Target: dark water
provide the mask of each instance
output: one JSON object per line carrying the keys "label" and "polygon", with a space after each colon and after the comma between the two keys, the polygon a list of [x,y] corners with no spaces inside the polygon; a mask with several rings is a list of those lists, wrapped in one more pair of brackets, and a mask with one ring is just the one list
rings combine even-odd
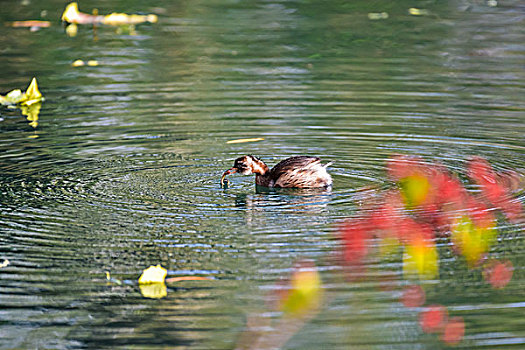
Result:
{"label": "dark water", "polygon": [[[525,8],[520,1],[500,1],[495,8],[482,1],[417,2],[430,15],[409,16],[413,2],[214,1],[160,2],[98,1],[80,4],[80,11],[159,13],[159,23],[136,26],[136,34],[116,33],[114,28],[81,26],[76,37],[68,37],[58,22],[65,3],[57,1],[31,1],[25,5],[18,2],[2,2],[1,22],[45,17],[53,25],[36,32],[0,26],[0,93],[26,86],[34,75],[45,98],[36,128],[17,109],[0,109],[0,262],[7,258],[11,265],[0,269],[0,347],[6,349],[149,348],[234,348],[245,327],[247,315],[266,315],[265,293],[301,259],[314,260],[332,296],[320,312],[287,342],[287,349],[429,349],[445,347],[437,336],[421,333],[415,312],[399,305],[399,291],[379,289],[370,281],[345,282],[337,279],[329,259],[336,245],[334,234],[337,222],[354,214],[361,203],[363,187],[386,185],[385,160],[393,153],[417,154],[461,173],[469,156],[482,155],[498,170],[525,170],[525,32]],[[431,302],[443,304],[465,320],[466,332],[460,348],[521,348],[525,347],[523,225],[501,224],[507,243],[494,248],[494,254],[511,259],[515,269],[512,281],[501,291],[484,286],[479,271],[457,270],[453,255],[441,261],[442,277],[427,293]],[[330,169],[335,181],[330,194],[256,193],[252,177],[232,177],[229,190],[219,188],[219,178],[237,156],[254,153],[271,164],[295,154],[312,154],[334,162]],[[192,275],[213,278],[208,281],[188,281],[169,285],[165,299],[144,299],[136,282],[143,269],[158,263],[168,268],[168,277]],[[71,67],[75,59],[98,60],[98,67]],[[226,144],[229,139],[264,137],[260,142]],[[388,12],[389,19],[370,21],[368,12]],[[107,283],[106,271],[123,283]],[[400,270],[400,261],[387,268]]]}

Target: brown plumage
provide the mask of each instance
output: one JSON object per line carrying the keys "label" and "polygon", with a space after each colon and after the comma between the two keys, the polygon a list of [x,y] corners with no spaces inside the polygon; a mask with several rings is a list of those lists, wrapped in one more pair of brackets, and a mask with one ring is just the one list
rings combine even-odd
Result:
{"label": "brown plumage", "polygon": [[225,176],[233,173],[240,173],[244,175],[256,174],[255,181],[257,185],[267,187],[296,188],[315,188],[331,186],[332,182],[331,176],[327,173],[326,169],[331,163],[322,165],[320,158],[308,156],[296,156],[288,158],[280,162],[271,169],[260,159],[251,155],[247,155],[236,159],[233,167],[225,172],[221,178],[221,185],[224,185],[224,180]]}

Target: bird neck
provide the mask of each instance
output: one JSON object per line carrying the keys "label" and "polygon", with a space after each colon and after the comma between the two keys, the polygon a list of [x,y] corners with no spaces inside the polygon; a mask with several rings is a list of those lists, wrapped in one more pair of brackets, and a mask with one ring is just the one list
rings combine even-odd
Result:
{"label": "bird neck", "polygon": [[270,174],[271,172],[269,168],[263,161],[259,160],[257,160],[253,165],[253,171],[256,175],[255,181],[257,185],[261,186],[268,187],[271,181],[271,177]]}
{"label": "bird neck", "polygon": [[269,167],[262,161],[258,159],[252,163],[252,172],[256,174],[258,176],[264,176],[262,177],[269,175],[270,171]]}

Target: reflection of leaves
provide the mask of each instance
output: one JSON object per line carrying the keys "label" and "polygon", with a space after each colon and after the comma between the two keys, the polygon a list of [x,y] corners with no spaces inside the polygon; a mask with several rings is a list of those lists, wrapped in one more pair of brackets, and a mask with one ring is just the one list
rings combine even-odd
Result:
{"label": "reflection of leaves", "polygon": [[71,37],[75,37],[76,36],[78,32],[78,28],[77,24],[73,23],[71,24],[69,24],[65,29],[67,36]]}
{"label": "reflection of leaves", "polygon": [[143,297],[150,298],[158,299],[167,296],[167,287],[165,283],[152,283],[150,284],[139,284],[140,291]]}
{"label": "reflection of leaves", "polygon": [[23,105],[19,108],[21,108],[21,113],[26,116],[29,123],[34,129],[38,126],[38,119],[41,107],[41,102],[39,102],[28,106],[27,105]]}

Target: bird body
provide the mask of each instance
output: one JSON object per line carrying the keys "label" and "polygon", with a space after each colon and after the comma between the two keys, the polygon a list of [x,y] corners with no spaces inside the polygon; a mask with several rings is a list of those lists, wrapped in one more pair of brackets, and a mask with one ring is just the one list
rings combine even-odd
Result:
{"label": "bird body", "polygon": [[220,180],[222,185],[226,175],[234,173],[240,173],[244,175],[256,174],[255,182],[257,186],[287,188],[315,188],[331,186],[332,180],[326,169],[331,163],[322,165],[320,158],[309,156],[296,156],[288,158],[280,162],[271,169],[259,158],[251,155],[247,155],[236,159],[233,167],[225,172]]}

